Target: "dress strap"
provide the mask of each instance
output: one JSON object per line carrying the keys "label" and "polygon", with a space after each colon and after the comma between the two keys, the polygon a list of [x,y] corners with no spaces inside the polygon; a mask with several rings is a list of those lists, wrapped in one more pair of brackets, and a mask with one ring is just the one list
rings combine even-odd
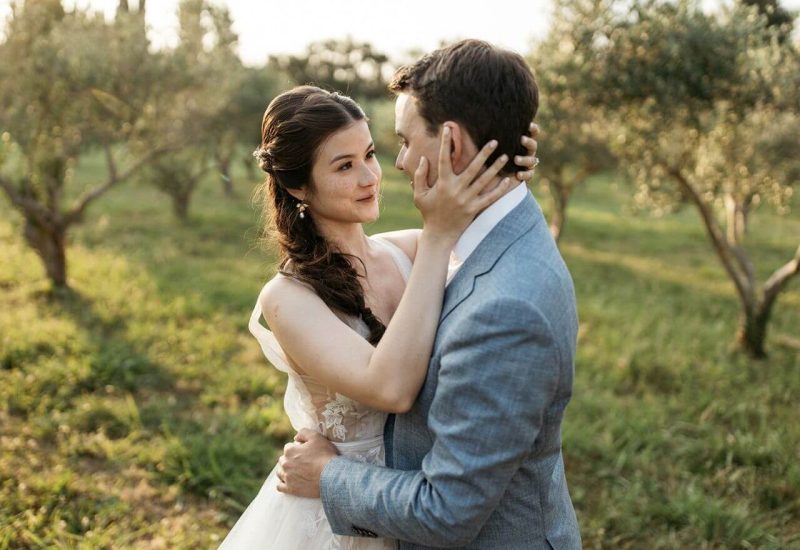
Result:
{"label": "dress strap", "polygon": [[412,263],[410,259],[402,249],[384,237],[379,236],[370,237],[375,241],[378,242],[385,246],[390,253],[401,274],[407,283],[412,267]]}
{"label": "dress strap", "polygon": [[262,325],[259,321],[262,315],[262,308],[259,296],[250,318],[248,325],[249,330],[259,343],[264,354],[267,358],[278,370],[288,373],[293,371],[283,350],[272,332]]}

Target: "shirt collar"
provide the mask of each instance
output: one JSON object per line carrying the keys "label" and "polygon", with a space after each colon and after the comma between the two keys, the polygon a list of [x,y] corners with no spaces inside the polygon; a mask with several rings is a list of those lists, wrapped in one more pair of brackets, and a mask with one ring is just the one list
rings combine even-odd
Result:
{"label": "shirt collar", "polygon": [[496,201],[479,215],[464,231],[454,247],[452,255],[457,262],[461,263],[465,261],[495,226],[512,210],[525,199],[528,193],[527,185],[521,183]]}

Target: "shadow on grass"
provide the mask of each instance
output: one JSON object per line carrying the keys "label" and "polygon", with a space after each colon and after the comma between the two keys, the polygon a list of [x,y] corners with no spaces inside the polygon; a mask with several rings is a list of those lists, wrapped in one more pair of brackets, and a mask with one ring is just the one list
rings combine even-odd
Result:
{"label": "shadow on grass", "polygon": [[740,308],[732,286],[697,276],[693,270],[664,263],[659,258],[648,258],[621,252],[613,254],[564,244],[564,253],[576,285],[581,326],[578,354],[579,367],[589,368],[585,375],[619,395],[654,393],[663,395],[678,393],[690,386],[712,393],[717,390],[721,379],[743,385],[766,382],[769,377],[789,376],[798,357],[796,351],[776,343],[773,337],[796,326],[800,320],[795,310],[779,303],[769,327],[767,346],[770,357],[762,362],[751,360],[734,349],[733,344]]}
{"label": "shadow on grass", "polygon": [[252,430],[236,415],[228,415],[220,413],[210,419],[211,425],[203,425],[190,420],[175,422],[168,426],[162,423],[161,430],[165,433],[166,439],[164,458],[158,467],[158,474],[165,482],[177,484],[190,493],[217,501],[228,514],[230,525],[255,496],[276,462],[281,445],[286,442]]}
{"label": "shadow on grass", "polygon": [[140,349],[125,336],[127,325],[125,318],[119,314],[103,315],[94,301],[77,290],[69,288],[43,291],[34,297],[41,303],[42,309],[50,314],[61,315],[69,318],[81,328],[89,339],[90,348],[97,351],[89,360],[90,374],[74,387],[75,393],[96,391],[109,386],[134,393],[144,389],[154,389],[167,390],[174,386],[174,377],[166,369],[152,361],[144,351]]}
{"label": "shadow on grass", "polygon": [[[175,484],[188,493],[217,502],[228,515],[231,523],[255,495],[266,477],[287,434],[280,430],[274,433],[263,427],[272,423],[270,418],[258,418],[258,427],[247,416],[248,410],[230,413],[220,406],[207,406],[203,385],[188,384],[150,359],[148,355],[126,337],[128,326],[125,318],[117,313],[109,314],[96,302],[77,290],[41,291],[33,297],[44,314],[69,317],[89,338],[83,347],[94,350],[81,366],[80,373],[76,372],[67,377],[68,384],[46,365],[38,388],[31,388],[37,397],[35,415],[55,411],[72,429],[85,435],[72,443],[71,460],[76,471],[115,471],[119,457],[114,452],[134,453],[137,462],[167,484]],[[132,449],[127,451],[96,451],[89,442],[99,431],[111,440],[127,440],[117,443],[119,449]],[[53,399],[43,399],[42,393],[54,393]],[[254,403],[251,410],[258,411],[258,403]]]}

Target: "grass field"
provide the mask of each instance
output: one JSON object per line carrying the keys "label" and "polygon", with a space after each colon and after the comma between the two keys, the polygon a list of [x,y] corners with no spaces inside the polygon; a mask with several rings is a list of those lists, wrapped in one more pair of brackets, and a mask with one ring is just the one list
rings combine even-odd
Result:
{"label": "grass field", "polygon": [[[213,548],[256,492],[292,431],[281,410],[284,378],[268,366],[245,325],[261,285],[274,273],[274,256],[256,247],[258,214],[249,203],[250,184],[239,173],[239,200],[225,200],[217,182],[208,181],[198,190],[187,225],[173,221],[168,200],[151,188],[133,183],[112,191],[92,207],[83,225],[72,231],[69,253],[71,292],[51,295],[38,259],[21,241],[20,217],[0,198],[0,548]],[[565,420],[564,443],[568,479],[587,548],[800,548],[800,424],[796,424],[800,383],[800,281],[794,280],[777,304],[769,334],[769,359],[760,363],[730,352],[737,308],[733,288],[715,258],[694,211],[658,219],[628,213],[625,186],[605,175],[576,194],[561,247],[576,283],[581,323],[575,392]],[[800,200],[791,215],[781,219],[761,210],[754,217],[748,241],[761,277],[790,258],[800,238]],[[405,182],[386,165],[383,216],[368,232],[419,225]],[[91,158],[78,167],[77,181],[96,176],[100,166]]]}

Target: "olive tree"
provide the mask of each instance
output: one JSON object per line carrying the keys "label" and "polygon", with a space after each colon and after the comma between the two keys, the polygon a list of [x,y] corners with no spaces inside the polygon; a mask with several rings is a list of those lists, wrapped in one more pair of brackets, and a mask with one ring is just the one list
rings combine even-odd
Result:
{"label": "olive tree", "polygon": [[603,93],[602,102],[615,112],[618,134],[611,143],[637,185],[636,203],[664,211],[691,205],[699,215],[715,253],[733,283],[741,306],[735,341],[739,348],[756,358],[764,357],[768,322],[777,298],[792,278],[800,272],[800,247],[787,251],[787,260],[762,282],[758,280],[752,258],[745,245],[748,224],[759,207],[770,206],[780,213],[788,213],[791,197],[800,177],[800,155],[796,154],[800,136],[800,54],[753,8],[737,5],[715,13],[705,13],[690,2],[638,4],[631,15],[613,25],[596,49],[596,59],[603,72],[597,86]]}
{"label": "olive tree", "polygon": [[[22,214],[24,238],[42,259],[47,276],[55,287],[67,287],[67,237],[69,228],[80,222],[89,206],[110,189],[129,179],[167,148],[171,132],[151,132],[155,120],[156,90],[161,79],[157,66],[151,63],[143,19],[124,12],[112,22],[78,9],[66,12],[59,0],[15,2],[0,48],[0,94],[0,186],[11,205]],[[80,186],[73,176],[80,156],[100,150],[105,160],[106,174],[96,181]]]}
{"label": "olive tree", "polygon": [[549,224],[552,235],[558,241],[562,235],[567,217],[567,207],[574,191],[591,176],[614,167],[614,158],[608,145],[608,126],[603,109],[592,104],[592,77],[596,69],[592,59],[595,34],[607,24],[609,3],[604,1],[594,2],[558,0],[554,3],[554,13],[550,29],[546,38],[535,46],[530,56],[540,91],[540,108],[537,115],[537,122],[541,130],[539,141],[539,156],[542,160],[537,171],[553,202]]}
{"label": "olive tree", "polygon": [[313,84],[347,94],[361,101],[383,99],[388,98],[387,79],[390,70],[389,59],[385,54],[374,49],[372,44],[354,41],[351,37],[341,40],[328,40],[310,43],[302,55],[290,55],[274,56],[270,58],[270,66],[285,73],[297,84]]}
{"label": "olive tree", "polygon": [[171,99],[163,104],[161,124],[180,131],[182,138],[180,145],[150,164],[144,179],[169,196],[172,201],[174,214],[181,220],[187,219],[191,197],[201,179],[216,166],[226,171],[237,139],[237,129],[226,126],[226,116],[242,79],[242,66],[234,50],[237,39],[231,28],[232,23],[227,10],[214,6],[203,0],[182,0],[178,6],[179,42],[175,48],[155,54],[170,75],[168,88],[172,90]]}

